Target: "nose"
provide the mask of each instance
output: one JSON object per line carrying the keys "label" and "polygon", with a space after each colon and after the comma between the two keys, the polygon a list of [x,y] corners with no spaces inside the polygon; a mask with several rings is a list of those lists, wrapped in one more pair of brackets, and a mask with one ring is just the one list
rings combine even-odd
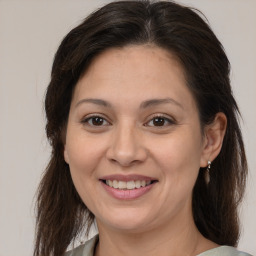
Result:
{"label": "nose", "polygon": [[109,160],[118,164],[124,167],[130,166],[136,163],[140,163],[145,161],[147,157],[147,151],[143,144],[143,140],[142,137],[136,129],[136,127],[133,127],[126,124],[119,127],[113,131],[113,135],[110,147],[108,149],[106,155]]}

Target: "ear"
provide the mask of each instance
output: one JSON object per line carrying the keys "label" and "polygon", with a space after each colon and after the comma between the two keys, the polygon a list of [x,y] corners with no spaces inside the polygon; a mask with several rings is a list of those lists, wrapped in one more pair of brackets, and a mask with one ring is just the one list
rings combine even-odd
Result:
{"label": "ear", "polygon": [[64,159],[67,164],[69,164],[69,158],[67,150],[66,143],[64,146]]}
{"label": "ear", "polygon": [[224,113],[220,112],[218,113],[217,113],[213,122],[205,127],[204,132],[203,151],[201,156],[200,167],[205,167],[208,165],[208,161],[213,161],[218,155],[220,153],[224,137],[226,131],[227,123],[227,119]]}

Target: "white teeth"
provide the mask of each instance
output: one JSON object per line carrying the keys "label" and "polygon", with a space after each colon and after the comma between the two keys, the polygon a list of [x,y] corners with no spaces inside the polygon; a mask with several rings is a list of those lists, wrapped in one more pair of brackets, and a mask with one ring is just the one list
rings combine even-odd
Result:
{"label": "white teeth", "polygon": [[139,180],[133,181],[124,181],[110,180],[106,180],[106,184],[111,187],[118,189],[127,190],[125,189],[129,190],[137,188],[144,187],[151,184],[151,181]]}
{"label": "white teeth", "polygon": [[141,182],[138,180],[135,181],[135,186],[136,188],[140,188],[141,186]]}
{"label": "white teeth", "polygon": [[123,189],[127,188],[127,186],[126,182],[122,181],[119,181],[118,183],[118,187],[119,189]]}
{"label": "white teeth", "polygon": [[134,189],[135,187],[135,182],[133,181],[129,181],[125,184],[127,184],[126,188],[127,186],[127,189]]}
{"label": "white teeth", "polygon": [[118,188],[118,181],[114,180],[112,185],[113,185],[114,188]]}

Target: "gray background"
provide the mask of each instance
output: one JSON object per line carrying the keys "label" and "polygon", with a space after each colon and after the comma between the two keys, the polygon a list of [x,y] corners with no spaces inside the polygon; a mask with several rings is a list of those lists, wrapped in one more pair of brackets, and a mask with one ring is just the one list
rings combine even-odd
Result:
{"label": "gray background", "polygon": [[[0,1],[0,256],[23,256],[32,255],[32,251],[34,235],[34,195],[44,168],[49,158],[50,150],[44,134],[44,127],[45,119],[43,111],[43,100],[46,87],[49,81],[51,66],[54,54],[63,36],[76,25],[91,11],[109,1],[103,1],[31,0],[4,0]],[[179,2],[185,3],[198,8],[206,15],[213,29],[223,44],[229,57],[232,67],[232,83],[234,92],[244,118],[242,125],[248,158],[250,171],[247,190],[247,195],[241,210],[241,218],[243,226],[239,248],[256,255],[256,222],[255,218],[256,208],[256,159],[255,155],[256,149],[256,100],[256,4],[255,0],[184,0]]]}

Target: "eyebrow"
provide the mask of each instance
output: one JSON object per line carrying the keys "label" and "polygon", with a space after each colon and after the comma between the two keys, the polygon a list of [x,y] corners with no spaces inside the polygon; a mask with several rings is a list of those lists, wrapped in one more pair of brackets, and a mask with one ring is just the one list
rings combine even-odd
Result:
{"label": "eyebrow", "polygon": [[140,108],[145,108],[153,106],[158,105],[169,103],[174,104],[178,106],[183,109],[183,107],[180,103],[175,100],[171,98],[164,98],[162,99],[153,99],[147,100],[143,102],[140,104]]}
{"label": "eyebrow", "polygon": [[[171,98],[165,98],[161,99],[152,99],[144,101],[140,104],[140,109],[143,109],[154,106],[169,103],[174,104],[177,106],[178,106],[183,109],[183,107],[180,103],[175,100]],[[83,103],[90,103],[106,107],[111,108],[112,106],[109,102],[105,101],[106,100],[91,98],[87,98],[89,99],[83,99],[78,102],[75,107],[76,107],[82,104]]]}
{"label": "eyebrow", "polygon": [[104,100],[100,99],[95,99],[89,98],[87,99],[83,99],[78,102],[75,107],[76,107],[83,103],[91,103],[102,106],[107,107],[111,107],[111,104],[108,102]]}

